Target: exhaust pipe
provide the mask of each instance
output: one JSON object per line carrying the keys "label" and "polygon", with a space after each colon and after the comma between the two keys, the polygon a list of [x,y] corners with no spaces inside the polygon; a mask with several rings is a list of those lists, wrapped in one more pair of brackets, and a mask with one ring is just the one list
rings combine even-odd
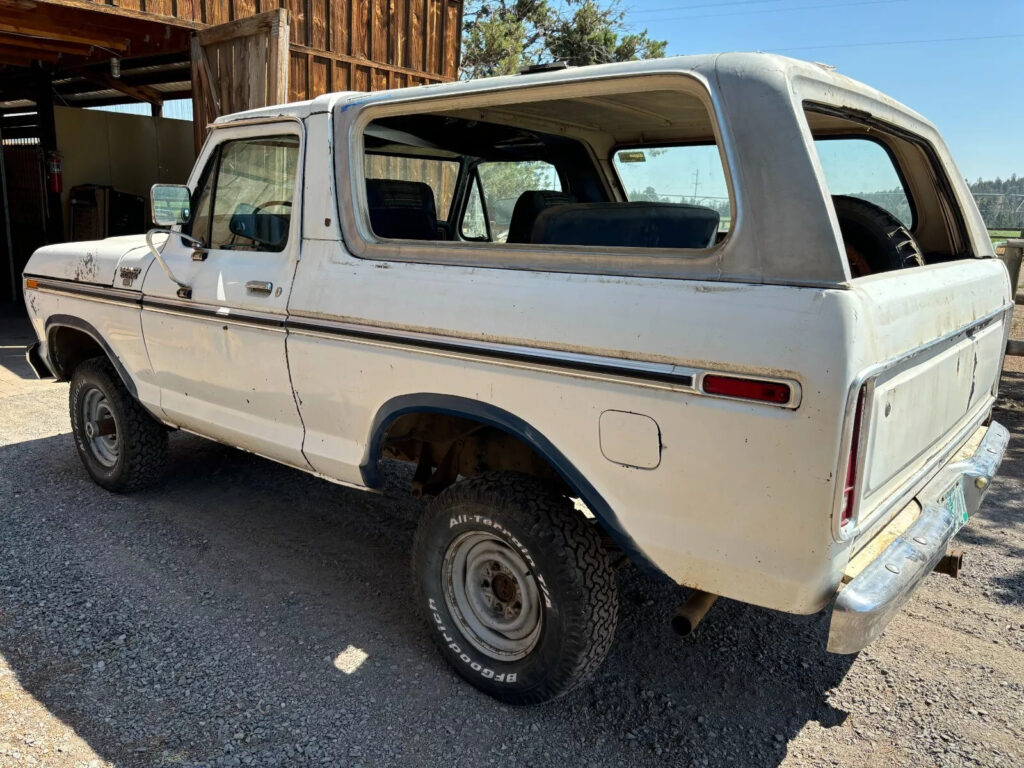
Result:
{"label": "exhaust pipe", "polygon": [[958,578],[963,562],[963,550],[959,549],[948,550],[935,566],[934,571],[940,573],[948,575],[954,578]]}
{"label": "exhaust pipe", "polygon": [[671,621],[672,628],[679,635],[685,637],[692,633],[718,598],[717,595],[700,590],[695,590],[689,597],[678,609]]}

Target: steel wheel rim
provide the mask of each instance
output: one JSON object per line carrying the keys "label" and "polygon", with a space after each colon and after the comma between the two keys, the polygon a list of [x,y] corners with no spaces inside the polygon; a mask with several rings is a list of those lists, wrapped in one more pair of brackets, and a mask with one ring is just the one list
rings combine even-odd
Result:
{"label": "steel wheel rim", "polygon": [[447,608],[457,623],[465,639],[477,650],[494,659],[507,662],[519,660],[528,655],[536,645],[542,628],[542,602],[536,581],[524,559],[496,535],[484,532],[468,532],[460,535],[448,546],[443,563],[442,572]]}
{"label": "steel wheel rim", "polygon": [[[82,399],[81,410],[85,434],[85,440],[94,458],[105,467],[110,468],[116,465],[119,457],[119,446],[115,419],[106,396],[99,388],[91,387],[85,393]],[[114,425],[114,433],[107,435],[97,434],[96,425],[109,419]]]}

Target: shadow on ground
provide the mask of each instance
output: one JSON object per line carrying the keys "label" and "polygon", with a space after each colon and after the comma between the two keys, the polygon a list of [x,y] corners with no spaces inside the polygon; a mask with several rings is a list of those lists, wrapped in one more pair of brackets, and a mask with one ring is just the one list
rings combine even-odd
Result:
{"label": "shadow on ground", "polygon": [[0,447],[0,651],[26,690],[85,739],[100,756],[121,766],[162,764],[569,765],[778,765],[786,754],[787,743],[808,721],[839,725],[846,715],[828,705],[827,693],[841,681],[853,659],[823,653],[827,616],[793,617],[720,600],[694,637],[682,641],[671,633],[668,620],[683,595],[675,586],[655,583],[629,567],[620,572],[621,618],[615,648],[591,684],[563,699],[531,710],[503,707],[462,683],[434,652],[413,600],[407,559],[419,506],[403,492],[408,477],[392,466],[384,498],[340,488],[272,463],[185,435],[174,435],[167,481],[160,489],[124,498],[93,486],[79,465],[68,435]]}

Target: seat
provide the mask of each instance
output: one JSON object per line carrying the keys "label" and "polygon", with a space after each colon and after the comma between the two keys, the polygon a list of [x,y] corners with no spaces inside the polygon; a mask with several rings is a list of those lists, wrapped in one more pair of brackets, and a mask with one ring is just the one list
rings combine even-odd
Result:
{"label": "seat", "polygon": [[438,222],[433,191],[427,183],[386,179],[367,179],[367,198],[370,221],[374,234],[383,238],[422,240],[439,240]]}
{"label": "seat", "polygon": [[517,198],[510,221],[506,243],[529,243],[532,231],[538,215],[544,210],[553,206],[576,203],[576,198],[571,194],[558,191],[546,190],[529,190],[524,192]]}
{"label": "seat", "polygon": [[634,202],[561,205],[543,210],[538,215],[531,234],[530,242],[541,244],[557,244],[589,246],[694,249],[708,248],[714,244],[719,222],[719,214],[714,209],[686,204]]}

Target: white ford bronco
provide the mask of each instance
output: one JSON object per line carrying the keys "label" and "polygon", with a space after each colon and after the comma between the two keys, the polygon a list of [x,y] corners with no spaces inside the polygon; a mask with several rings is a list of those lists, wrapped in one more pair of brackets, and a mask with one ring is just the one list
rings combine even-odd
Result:
{"label": "white ford bronco", "polygon": [[827,649],[854,654],[875,637],[930,571],[957,567],[946,547],[981,501],[1007,447],[1008,431],[991,420],[1012,308],[1008,271],[996,257],[971,196],[934,126],[902,105],[825,67],[770,55],[722,54],[561,70],[371,93],[346,92],[221,118],[214,124],[187,186],[155,185],[149,235],[42,247],[23,275],[26,303],[39,340],[28,355],[38,374],[70,381],[70,416],[79,457],[98,485],[118,493],[139,488],[161,475],[169,429],[185,429],[353,488],[380,489],[382,459],[411,462],[412,492],[433,499],[419,523],[412,556],[418,605],[443,656],[472,684],[507,703],[535,703],[560,695],[587,678],[609,650],[618,615],[614,565],[626,559],[694,591],[672,622],[683,633],[693,628],[718,596],[801,615],[832,607]]}

